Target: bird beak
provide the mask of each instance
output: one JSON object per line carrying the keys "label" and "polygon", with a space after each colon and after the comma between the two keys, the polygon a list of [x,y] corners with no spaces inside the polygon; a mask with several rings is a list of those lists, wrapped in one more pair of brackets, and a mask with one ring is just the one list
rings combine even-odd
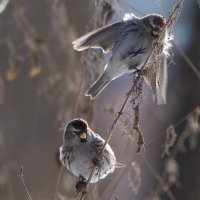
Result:
{"label": "bird beak", "polygon": [[86,133],[85,132],[81,132],[83,133],[80,133],[79,138],[82,139],[86,139],[87,137]]}

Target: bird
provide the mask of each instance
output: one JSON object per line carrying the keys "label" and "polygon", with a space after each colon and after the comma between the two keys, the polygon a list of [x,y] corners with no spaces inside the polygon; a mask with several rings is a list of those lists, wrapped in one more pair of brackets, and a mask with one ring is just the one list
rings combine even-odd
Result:
{"label": "bird", "polygon": [[85,95],[90,97],[91,100],[94,100],[109,83],[122,75],[136,73],[142,68],[149,55],[152,48],[153,44],[163,31],[165,32],[162,41],[161,40],[162,45],[160,54],[162,62],[160,68],[154,72],[152,72],[150,67],[144,78],[153,91],[154,98],[157,104],[166,104],[167,72],[167,64],[166,60],[169,55],[168,51],[171,46],[170,41],[171,40],[165,27],[166,25],[166,19],[164,16],[157,14],[150,14],[140,18],[131,13],[126,13],[124,16],[122,21],[116,22],[97,29],[73,41],[72,42],[74,50],[81,51],[90,48],[100,48],[105,53],[111,52],[111,55],[105,66],[104,71],[85,93]]}
{"label": "bird", "polygon": [[82,191],[85,186],[94,165],[96,166],[95,171],[89,183],[95,183],[100,180],[105,178],[108,174],[113,173],[117,164],[115,155],[112,149],[109,144],[106,144],[105,148],[102,154],[101,158],[99,154],[104,144],[105,140],[98,135],[98,134],[93,132],[88,125],[87,121],[80,118],[75,118],[68,123],[65,128],[63,140],[63,144],[60,148],[60,154],[59,158],[61,162],[67,170],[71,172],[75,176],[80,178],[76,185],[77,192]]}

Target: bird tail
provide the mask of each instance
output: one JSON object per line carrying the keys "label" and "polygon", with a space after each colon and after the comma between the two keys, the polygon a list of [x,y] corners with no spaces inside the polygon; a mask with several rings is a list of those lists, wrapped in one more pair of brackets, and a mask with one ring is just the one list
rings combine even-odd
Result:
{"label": "bird tail", "polygon": [[93,100],[99,95],[99,94],[109,83],[111,81],[109,77],[103,73],[93,84],[90,88],[86,91],[85,96],[90,96],[90,99]]}
{"label": "bird tail", "polygon": [[167,59],[165,58],[163,58],[161,62],[161,65],[159,67],[157,77],[156,85],[156,89],[155,100],[156,100],[158,105],[161,105],[166,104],[166,99],[167,83],[167,78],[168,80],[167,73],[167,67],[168,69],[167,63]]}

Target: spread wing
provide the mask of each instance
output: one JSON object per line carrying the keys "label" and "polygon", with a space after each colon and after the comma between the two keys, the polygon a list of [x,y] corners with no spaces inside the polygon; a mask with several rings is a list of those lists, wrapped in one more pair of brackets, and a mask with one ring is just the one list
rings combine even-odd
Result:
{"label": "spread wing", "polygon": [[123,28],[124,22],[122,21],[123,22],[119,22],[111,24],[95,30],[73,41],[72,43],[75,50],[80,51],[90,48],[100,48],[105,52],[113,51],[112,50]]}

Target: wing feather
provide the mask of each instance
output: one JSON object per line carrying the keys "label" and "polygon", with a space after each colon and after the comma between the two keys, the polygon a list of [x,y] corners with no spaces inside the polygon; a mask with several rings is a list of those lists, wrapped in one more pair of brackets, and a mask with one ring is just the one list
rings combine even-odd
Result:
{"label": "wing feather", "polygon": [[75,50],[80,51],[84,50],[88,48],[100,48],[105,52],[113,51],[112,50],[123,28],[124,22],[122,21],[123,22],[119,22],[111,24],[95,30],[73,41],[72,43]]}

